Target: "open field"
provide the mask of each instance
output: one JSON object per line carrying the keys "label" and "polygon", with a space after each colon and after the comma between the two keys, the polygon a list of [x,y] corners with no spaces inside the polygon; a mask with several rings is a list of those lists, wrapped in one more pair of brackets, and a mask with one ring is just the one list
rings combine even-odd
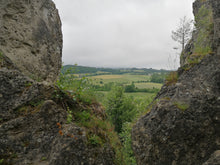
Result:
{"label": "open field", "polygon": [[[135,99],[147,99],[147,98],[155,96],[155,93],[151,93],[139,92],[133,92],[131,93],[125,93],[126,96],[133,97]],[[107,91],[98,91],[96,95],[99,101],[102,103],[106,97],[109,92]]]}
{"label": "open field", "polygon": [[148,81],[150,80],[150,76],[146,75],[134,75],[128,74],[125,74],[121,75],[101,75],[88,77],[93,80],[97,83],[98,85],[101,80],[104,83],[114,82],[118,83],[131,84],[132,82],[143,81]]}
{"label": "open field", "polygon": [[158,83],[146,82],[148,83],[135,83],[135,86],[140,89],[147,88],[156,88],[160,89],[162,86],[162,84]]}
{"label": "open field", "polygon": [[[134,97],[134,99],[144,99],[151,96],[155,95],[158,91],[157,89],[160,89],[162,85],[161,83],[153,83],[155,82],[163,82],[163,74],[168,73],[168,71],[159,70],[147,69],[137,69],[133,68],[129,69],[122,69],[100,68],[93,68],[89,67],[75,66],[75,71],[72,72],[68,72],[68,74],[74,74],[75,78],[73,79],[78,80],[79,80],[84,77],[88,78],[94,87],[95,90],[97,94],[98,100],[102,102],[107,94],[111,89],[114,84],[113,83],[119,84],[123,85],[127,92],[133,92],[131,93],[124,93],[129,96]],[[158,81],[158,79],[162,79],[161,81]],[[67,66],[67,70],[70,66]],[[65,70],[62,71],[65,73]],[[134,83],[134,86],[131,84]],[[133,89],[131,90],[128,89]]]}
{"label": "open field", "polygon": [[140,92],[136,92],[134,93],[125,93],[125,95],[133,97],[138,99],[143,98],[151,97],[156,94],[152,93],[148,93]]}

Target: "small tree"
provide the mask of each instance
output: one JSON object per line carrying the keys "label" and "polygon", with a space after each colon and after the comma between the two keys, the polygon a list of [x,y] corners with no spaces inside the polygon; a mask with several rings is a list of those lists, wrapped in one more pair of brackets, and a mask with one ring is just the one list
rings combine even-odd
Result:
{"label": "small tree", "polygon": [[131,85],[126,85],[125,88],[125,92],[135,92],[136,88],[135,89],[135,85],[133,81]]}
{"label": "small tree", "polygon": [[185,45],[189,40],[190,39],[192,34],[192,31],[193,27],[192,29],[193,21],[191,19],[187,19],[187,17],[185,16],[182,18],[181,18],[178,26],[176,30],[174,31],[172,31],[172,35],[171,36],[173,40],[179,42],[181,44],[182,48],[181,53],[184,49]]}
{"label": "small tree", "polygon": [[135,106],[133,101],[130,97],[126,97],[124,94],[124,90],[122,86],[113,86],[112,90],[111,90],[107,96],[106,108],[106,112],[110,120],[115,127],[115,131],[119,133],[122,131],[122,127],[125,122],[131,122],[134,117],[136,113],[134,110]]}

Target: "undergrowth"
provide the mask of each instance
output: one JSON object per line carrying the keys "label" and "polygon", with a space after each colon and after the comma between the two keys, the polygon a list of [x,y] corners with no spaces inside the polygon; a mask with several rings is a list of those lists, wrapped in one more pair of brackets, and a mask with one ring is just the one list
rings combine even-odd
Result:
{"label": "undergrowth", "polygon": [[98,115],[98,114],[95,115],[93,111],[95,111],[89,106],[85,107],[81,110],[75,111],[69,111],[68,116],[74,116],[74,119],[71,120],[79,126],[85,128],[88,141],[87,145],[95,147],[104,147],[105,144],[110,144],[115,153],[115,163],[119,165],[121,165],[123,161],[123,158],[121,150],[122,146],[120,141],[115,131],[114,132],[114,128],[110,122],[106,121],[106,119],[99,116],[103,115],[102,113]]}
{"label": "undergrowth", "polygon": [[[88,141],[87,145],[93,147],[105,147],[107,143],[114,150],[115,156],[115,164],[119,165],[123,165],[123,158],[121,150],[122,146],[117,134],[114,130],[114,128],[112,124],[106,120],[105,111],[101,108],[97,108],[101,106],[97,102],[95,97],[95,93],[92,87],[91,80],[85,77],[79,78],[75,77],[73,73],[74,71],[72,69],[64,71],[66,72],[60,74],[60,78],[57,82],[58,87],[72,98],[77,104],[78,108],[70,108],[65,102],[64,106],[67,111],[67,123],[71,123],[73,122],[80,127],[83,127],[86,131],[87,141]],[[56,98],[63,100],[62,96],[59,92],[55,92]]]}
{"label": "undergrowth", "polygon": [[178,73],[175,71],[170,72],[166,77],[165,82],[165,83],[167,86],[172,85],[177,83],[178,77]]}
{"label": "undergrowth", "polygon": [[85,103],[90,104],[94,102],[96,102],[95,91],[94,91],[91,80],[86,77],[78,78],[72,73],[76,72],[71,68],[64,71],[66,72],[63,73],[61,72],[58,80],[56,83],[56,84],[61,90],[66,91],[67,91],[72,94],[73,101],[74,100],[80,102],[80,101]]}
{"label": "undergrowth", "polygon": [[33,113],[31,114],[39,112],[44,102],[42,101],[44,100],[38,100],[36,101],[32,101],[28,103],[27,104],[22,106],[23,107],[19,107],[14,111],[17,113],[21,115],[27,115],[31,113]]}

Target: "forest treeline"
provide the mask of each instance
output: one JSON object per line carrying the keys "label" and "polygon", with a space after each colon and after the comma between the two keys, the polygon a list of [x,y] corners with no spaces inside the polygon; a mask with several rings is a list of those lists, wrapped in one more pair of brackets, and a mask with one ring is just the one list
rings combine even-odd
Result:
{"label": "forest treeline", "polygon": [[62,72],[66,72],[64,71],[71,69],[73,73],[84,74],[88,74],[87,76],[101,75],[116,74],[125,74],[127,73],[137,75],[147,75],[156,73],[160,73],[165,74],[171,71],[167,70],[160,69],[160,70],[149,68],[150,69],[144,68],[102,68],[90,67],[74,65],[66,65],[64,66],[63,67]]}

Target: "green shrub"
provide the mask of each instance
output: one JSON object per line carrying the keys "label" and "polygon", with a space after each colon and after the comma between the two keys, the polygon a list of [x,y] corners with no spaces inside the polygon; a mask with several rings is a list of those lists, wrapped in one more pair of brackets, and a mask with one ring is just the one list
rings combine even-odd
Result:
{"label": "green shrub", "polygon": [[68,108],[70,107],[67,107],[67,115],[68,113],[67,118],[67,124],[71,123],[73,119],[72,111]]}
{"label": "green shrub", "polygon": [[117,134],[115,133],[114,128],[111,123],[92,114],[89,109],[86,111],[82,111],[74,112],[73,110],[73,115],[76,119],[75,123],[81,127],[84,127],[86,131],[88,141],[88,145],[98,146],[102,146],[102,148],[105,143],[109,143],[114,151],[115,155],[115,164],[118,165],[124,165],[123,160],[122,151],[121,153],[122,146]]}
{"label": "green shrub", "polygon": [[85,103],[91,104],[92,102],[96,102],[95,92],[91,80],[85,77],[79,78],[78,78],[73,74],[74,72],[74,70],[70,69],[66,69],[65,72],[61,72],[58,80],[56,83],[56,84],[60,89],[64,91],[68,91],[72,93],[72,95],[73,99],[77,101],[81,101]]}
{"label": "green shrub", "polygon": [[153,75],[152,73],[151,80],[149,81],[156,83],[163,83],[165,79],[166,75],[165,73],[154,73]]}
{"label": "green shrub", "polygon": [[123,123],[132,121],[132,119],[135,113],[134,108],[135,106],[133,100],[130,98],[125,96],[124,93],[124,88],[121,86],[114,86],[110,92],[108,93],[106,103],[106,112],[110,121],[115,127],[115,131],[119,133],[121,132],[122,127]]}
{"label": "green shrub", "polygon": [[137,164],[134,155],[132,148],[131,132],[133,124],[129,122],[127,122],[123,124],[122,132],[119,135],[122,140],[123,144],[122,152],[123,154],[124,160],[126,165],[135,165]]}
{"label": "green shrub", "polygon": [[[195,21],[196,35],[194,43],[194,46],[192,54],[188,56],[186,60],[188,65],[183,68],[183,69],[188,70],[193,66],[196,64],[200,63],[201,61],[206,55],[214,53],[213,52],[211,47],[212,45],[212,36],[214,28],[213,21],[213,14],[211,8],[207,7],[206,5],[202,5],[198,11],[198,12],[195,17]],[[205,2],[207,0],[201,0],[201,2]]]}
{"label": "green shrub", "polygon": [[173,71],[169,73],[166,77],[165,82],[167,86],[174,84],[176,84],[176,83],[178,79],[178,73],[175,71]]}
{"label": "green shrub", "polygon": [[103,144],[102,139],[98,136],[94,134],[93,134],[89,137],[88,141],[89,139],[89,144],[90,144],[94,146],[99,146]]}
{"label": "green shrub", "polygon": [[0,159],[0,164],[3,164],[4,163],[4,159]]}
{"label": "green shrub", "polygon": [[75,113],[75,116],[76,120],[80,122],[82,124],[80,125],[87,126],[87,123],[89,125],[87,122],[91,119],[91,115],[90,112],[83,110],[85,111],[80,112],[80,111]]}

